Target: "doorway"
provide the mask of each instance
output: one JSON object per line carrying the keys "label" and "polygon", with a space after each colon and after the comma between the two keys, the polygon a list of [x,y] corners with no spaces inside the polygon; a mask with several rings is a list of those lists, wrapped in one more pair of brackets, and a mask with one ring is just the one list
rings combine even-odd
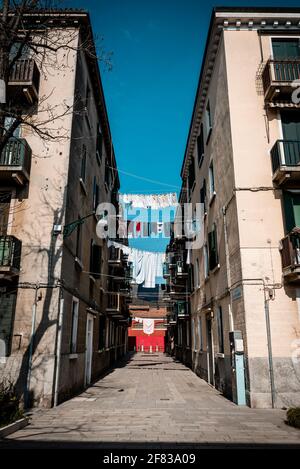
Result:
{"label": "doorway", "polygon": [[88,386],[91,382],[92,363],[93,351],[93,322],[94,320],[92,315],[88,313],[87,317],[86,334],[86,350],[85,371],[85,385]]}
{"label": "doorway", "polygon": [[214,385],[214,369],[213,352],[213,348],[212,327],[212,320],[210,316],[206,316],[206,325],[207,345],[207,352],[208,372],[208,380],[209,384]]}

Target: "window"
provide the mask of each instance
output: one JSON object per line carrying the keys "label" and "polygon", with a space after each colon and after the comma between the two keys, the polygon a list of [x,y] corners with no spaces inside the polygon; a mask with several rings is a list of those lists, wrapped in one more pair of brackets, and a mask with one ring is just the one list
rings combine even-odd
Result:
{"label": "window", "polygon": [[223,320],[223,314],[221,306],[219,306],[217,312],[217,316],[218,334],[218,339],[219,349],[219,353],[224,353],[224,339]]}
{"label": "window", "polygon": [[190,321],[186,322],[186,346],[189,347],[190,347],[190,322],[188,322]]}
{"label": "window", "polygon": [[284,191],[283,194],[284,214],[285,218],[285,222],[286,232],[288,233],[295,227],[300,227],[300,191],[296,192]]}
{"label": "window", "polygon": [[[4,127],[6,132],[8,132],[9,131],[11,127],[14,123],[16,119],[15,118],[6,116],[4,120]],[[13,132],[12,137],[19,138],[20,138],[21,134],[21,129],[20,124]]]}
{"label": "window", "polygon": [[100,315],[99,318],[99,337],[98,350],[102,350],[105,348],[106,344],[106,319],[104,315]]}
{"label": "window", "polygon": [[91,241],[90,252],[90,271],[91,275],[95,278],[99,278],[101,273],[101,269],[102,251],[101,247],[95,244],[93,240]]}
{"label": "window", "polygon": [[200,191],[200,203],[203,204],[203,214],[205,214],[207,213],[206,200],[207,195],[206,192],[206,181],[204,178],[203,183],[203,185]]}
{"label": "window", "polygon": [[189,165],[188,176],[188,184],[189,194],[190,196],[192,191],[193,191],[195,184],[195,162],[193,157],[192,157]]}
{"label": "window", "polygon": [[192,347],[195,352],[197,349],[195,328],[195,319],[192,319],[191,325],[192,329]]}
{"label": "window", "polygon": [[209,269],[208,254],[208,250],[207,245],[206,243],[203,247],[204,266],[204,271],[205,279],[207,279],[209,275]]}
{"label": "window", "polygon": [[209,269],[212,270],[218,266],[218,261],[217,240],[217,233],[216,226],[214,223],[212,230],[208,235],[209,255]]}
{"label": "window", "polygon": [[209,192],[210,200],[215,194],[215,187],[214,170],[213,163],[211,163],[211,165],[209,167]]}
{"label": "window", "polygon": [[72,354],[76,353],[77,349],[77,342],[78,322],[79,301],[77,298],[73,297],[72,301],[71,314],[72,314],[71,321],[71,336],[70,349],[70,353]]}
{"label": "window", "polygon": [[97,183],[96,177],[94,175],[93,188],[93,194],[92,207],[94,212],[96,212],[97,207],[99,203],[99,186]]}
{"label": "window", "polygon": [[10,212],[11,194],[10,192],[0,192],[0,235],[5,236],[7,233],[9,217]]}
{"label": "window", "polygon": [[272,43],[273,55],[274,60],[295,60],[300,59],[300,43],[299,39],[292,39],[287,38],[283,39],[272,39]]}
{"label": "window", "polygon": [[[17,285],[11,285],[9,286],[2,286],[2,290],[0,296],[0,358],[10,355],[11,351],[11,344],[13,335],[13,331],[15,312],[17,296]],[[0,253],[0,259],[1,257],[1,251]]]}
{"label": "window", "polygon": [[178,345],[181,346],[182,344],[182,323],[181,321],[178,325],[177,332],[178,330]]}
{"label": "window", "polygon": [[81,166],[80,177],[81,179],[85,184],[86,180],[86,166],[87,152],[86,145],[83,144],[82,146],[81,157]]}
{"label": "window", "polygon": [[208,143],[208,139],[209,140],[212,128],[212,120],[211,115],[210,102],[208,101],[205,112],[205,116],[206,134],[206,143]]}
{"label": "window", "polygon": [[[76,257],[79,259],[81,259],[81,251],[82,233],[82,223],[80,223],[77,225],[76,240]],[[78,220],[80,220],[80,215],[78,215]]]}
{"label": "window", "polygon": [[103,141],[103,137],[100,126],[99,124],[98,128],[96,144],[96,154],[98,163],[100,164],[102,160],[102,153]]}
{"label": "window", "polygon": [[190,292],[193,292],[194,288],[194,266],[195,265],[191,264],[189,266],[189,286]]}
{"label": "window", "polygon": [[203,124],[201,123],[200,129],[200,133],[197,139],[197,146],[198,160],[198,164],[200,168],[202,164],[204,159],[204,143],[203,128]]}
{"label": "window", "polygon": [[198,317],[198,337],[199,343],[198,341],[199,346],[199,350],[202,351],[203,349],[203,343],[202,328],[201,317]]}

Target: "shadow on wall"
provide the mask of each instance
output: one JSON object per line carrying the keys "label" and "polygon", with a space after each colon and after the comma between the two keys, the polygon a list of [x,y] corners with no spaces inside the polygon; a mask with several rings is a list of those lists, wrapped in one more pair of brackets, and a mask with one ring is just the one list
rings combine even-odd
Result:
{"label": "shadow on wall", "polygon": [[[22,259],[28,259],[33,279],[36,271],[38,277],[34,280],[44,286],[39,289],[44,293],[42,311],[38,311],[38,321],[34,335],[22,354],[22,359],[18,353],[8,361],[8,369],[4,370],[6,375],[15,382],[15,388],[19,396],[23,398],[26,407],[30,407],[35,403],[44,397],[36,395],[34,389],[29,391],[28,386],[28,378],[29,374],[42,377],[46,375],[49,364],[48,359],[53,343],[43,343],[46,332],[57,323],[58,316],[51,318],[52,310],[51,306],[54,290],[57,286],[57,279],[56,270],[62,255],[63,244],[59,238],[51,234],[49,246],[45,246],[45,238],[49,240],[49,228],[51,232],[54,224],[62,224],[64,213],[63,209],[65,198],[66,188],[62,189],[58,183],[56,188],[54,180],[52,191],[42,192],[40,196],[39,210],[34,215],[30,231],[23,231],[23,238],[30,241],[24,247]],[[36,224],[41,229],[34,229]],[[30,288],[35,289],[33,283]],[[56,336],[52,339],[56,342]],[[47,406],[52,404],[48,401]],[[20,291],[21,285],[17,287]],[[31,315],[29,320],[31,325]]]}

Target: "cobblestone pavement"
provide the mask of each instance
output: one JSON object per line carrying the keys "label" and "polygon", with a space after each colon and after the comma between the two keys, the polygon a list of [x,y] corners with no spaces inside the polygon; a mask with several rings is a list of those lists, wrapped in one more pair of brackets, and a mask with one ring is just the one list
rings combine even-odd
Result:
{"label": "cobblestone pavement", "polygon": [[238,407],[226,399],[183,365],[162,354],[145,355],[141,353],[131,357],[128,361],[121,364],[81,394],[55,408],[34,413],[30,425],[7,438],[2,442],[1,447],[6,446],[28,445],[32,447],[40,445],[56,446],[105,447],[147,447],[171,447],[175,445],[197,446],[218,444],[226,446],[233,443],[242,445],[271,444],[300,444],[300,431],[287,426],[284,422],[285,412],[280,410],[261,410]]}

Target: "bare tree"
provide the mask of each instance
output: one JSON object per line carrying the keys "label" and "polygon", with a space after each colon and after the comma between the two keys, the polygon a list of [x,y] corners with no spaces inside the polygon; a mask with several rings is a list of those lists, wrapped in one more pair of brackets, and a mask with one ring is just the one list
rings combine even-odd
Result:
{"label": "bare tree", "polygon": [[[63,29],[53,28],[53,12],[57,10],[57,5],[51,0],[2,0],[2,8],[0,12],[0,155],[9,140],[20,126],[39,136],[43,140],[56,140],[70,137],[62,127],[61,122],[65,116],[74,112],[85,113],[87,104],[82,96],[76,96],[72,104],[66,102],[53,104],[53,99],[49,100],[53,90],[47,95],[39,96],[38,113],[36,105],[24,106],[8,93],[10,77],[22,59],[29,56],[36,62],[40,73],[46,77],[62,67],[68,66],[68,54],[81,50],[90,57],[104,62],[110,69],[110,54],[105,54],[103,47],[99,47],[98,56],[96,51],[91,31],[85,31],[84,37],[78,41],[78,30],[69,28]],[[63,64],[58,59],[58,54],[63,51]],[[38,22],[28,21],[32,17],[37,17],[38,14]],[[65,10],[60,10],[63,14]]]}

